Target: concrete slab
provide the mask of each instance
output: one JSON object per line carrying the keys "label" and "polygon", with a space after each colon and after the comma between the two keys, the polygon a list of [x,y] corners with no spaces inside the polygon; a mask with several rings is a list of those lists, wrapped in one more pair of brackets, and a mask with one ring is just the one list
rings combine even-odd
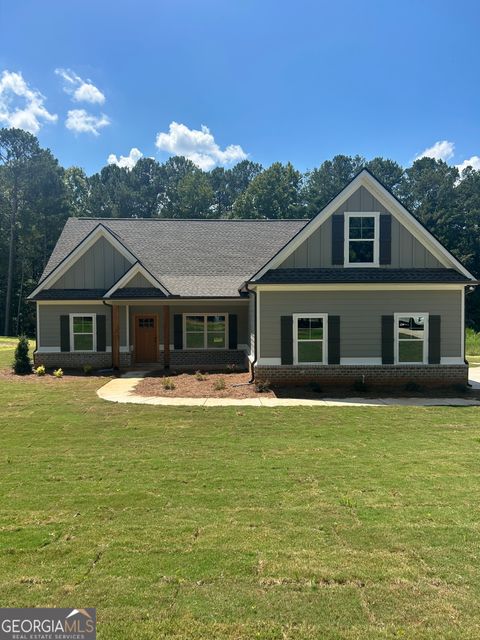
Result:
{"label": "concrete slab", "polygon": [[480,367],[470,367],[469,370],[469,383],[472,387],[474,389],[480,389]]}

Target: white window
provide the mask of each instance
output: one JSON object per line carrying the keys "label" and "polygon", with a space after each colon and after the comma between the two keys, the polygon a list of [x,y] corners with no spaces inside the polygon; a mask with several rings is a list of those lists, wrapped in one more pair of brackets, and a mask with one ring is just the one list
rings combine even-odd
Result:
{"label": "white window", "polygon": [[90,352],[96,351],[96,314],[70,314],[70,347],[71,351]]}
{"label": "white window", "polygon": [[228,328],[228,314],[184,314],[184,338],[183,343],[185,349],[224,349],[228,348],[227,334]]}
{"label": "white window", "polygon": [[428,313],[423,313],[415,312],[413,313],[397,313],[394,315],[395,329],[395,360],[396,364],[420,364],[427,363],[428,359]]}
{"label": "white window", "polygon": [[327,364],[327,314],[293,314],[293,337],[294,343],[293,348],[294,364]]}
{"label": "white window", "polygon": [[358,267],[367,266],[377,266],[379,263],[379,218],[380,214],[377,212],[345,212],[345,249],[344,264],[347,266],[354,266]]}

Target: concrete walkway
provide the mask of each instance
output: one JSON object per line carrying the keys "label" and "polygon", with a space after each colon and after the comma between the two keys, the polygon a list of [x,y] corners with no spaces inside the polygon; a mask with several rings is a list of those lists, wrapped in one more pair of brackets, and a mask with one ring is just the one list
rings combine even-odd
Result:
{"label": "concrete walkway", "polygon": [[480,366],[476,366],[478,367],[470,367],[469,370],[469,382],[473,389],[480,389]]}
{"label": "concrete walkway", "polygon": [[[135,387],[148,372],[144,371],[128,372],[123,377],[109,381],[97,391],[97,395],[102,399],[113,402],[163,406],[203,406],[207,407],[232,406],[277,407],[312,406],[420,406],[480,406],[480,401],[461,398],[383,398],[373,399],[357,397],[336,400],[324,399],[298,399],[262,397],[243,399],[219,398],[202,398],[152,397],[143,396],[135,393]],[[480,366],[475,374],[477,380],[472,380],[477,386],[474,388],[480,388]]]}

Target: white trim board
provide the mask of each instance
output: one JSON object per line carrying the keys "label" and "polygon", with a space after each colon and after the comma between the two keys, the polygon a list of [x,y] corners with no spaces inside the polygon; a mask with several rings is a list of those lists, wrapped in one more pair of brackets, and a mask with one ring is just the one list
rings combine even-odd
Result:
{"label": "white trim board", "polygon": [[406,228],[443,264],[449,268],[455,268],[468,278],[475,281],[475,277],[437,240],[428,231],[380,182],[364,169],[329,203],[314,218],[256,273],[252,276],[251,281],[259,280],[268,270],[277,268],[317,229],[336,211],[341,207],[356,190],[363,186],[375,197],[386,210],[390,213]]}
{"label": "white trim board", "polygon": [[132,278],[139,274],[141,275],[152,284],[154,288],[158,288],[165,295],[169,297],[170,293],[139,261],[132,265],[132,266],[105,294],[104,298],[110,298],[113,293],[117,290],[124,287]]}
{"label": "white trim board", "polygon": [[72,252],[68,255],[50,272],[48,276],[41,281],[33,292],[29,295],[27,299],[32,299],[39,292],[44,289],[48,289],[63,275],[102,237],[112,244],[113,247],[131,263],[138,262],[136,256],[127,249],[103,224],[99,223],[75,248]]}

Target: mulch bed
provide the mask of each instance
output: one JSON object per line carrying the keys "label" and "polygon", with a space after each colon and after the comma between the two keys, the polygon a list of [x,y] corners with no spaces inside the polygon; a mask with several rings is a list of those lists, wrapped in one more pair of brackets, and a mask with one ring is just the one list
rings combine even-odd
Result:
{"label": "mulch bed", "polygon": [[[136,387],[135,393],[145,396],[183,397],[196,398],[244,398],[275,397],[274,393],[269,391],[259,394],[254,384],[247,384],[251,376],[247,373],[230,372],[222,373],[215,373],[211,372],[203,374],[204,379],[198,380],[195,373],[189,373],[167,374],[162,373],[144,378]],[[165,389],[162,382],[166,377],[174,383],[175,388],[169,390]],[[225,389],[214,389],[221,379],[225,382]]]}
{"label": "mulch bed", "polygon": [[[256,398],[260,397],[308,399],[361,397],[366,399],[370,398],[393,397],[439,398],[460,397],[467,399],[480,399],[480,393],[474,389],[464,392],[454,389],[424,389],[417,391],[409,391],[402,388],[372,388],[365,391],[354,390],[350,387],[341,387],[321,389],[307,386],[303,387],[299,386],[275,388],[259,393],[254,384],[247,384],[250,377],[249,373],[243,372],[216,372],[204,373],[204,380],[198,380],[194,372],[171,372],[167,373],[161,371],[150,374],[140,382],[135,389],[135,393],[149,397],[155,396],[168,397],[199,398]],[[165,389],[163,381],[166,377],[175,384],[175,389]],[[215,389],[215,383],[221,379],[225,381],[225,389],[221,390]]]}

